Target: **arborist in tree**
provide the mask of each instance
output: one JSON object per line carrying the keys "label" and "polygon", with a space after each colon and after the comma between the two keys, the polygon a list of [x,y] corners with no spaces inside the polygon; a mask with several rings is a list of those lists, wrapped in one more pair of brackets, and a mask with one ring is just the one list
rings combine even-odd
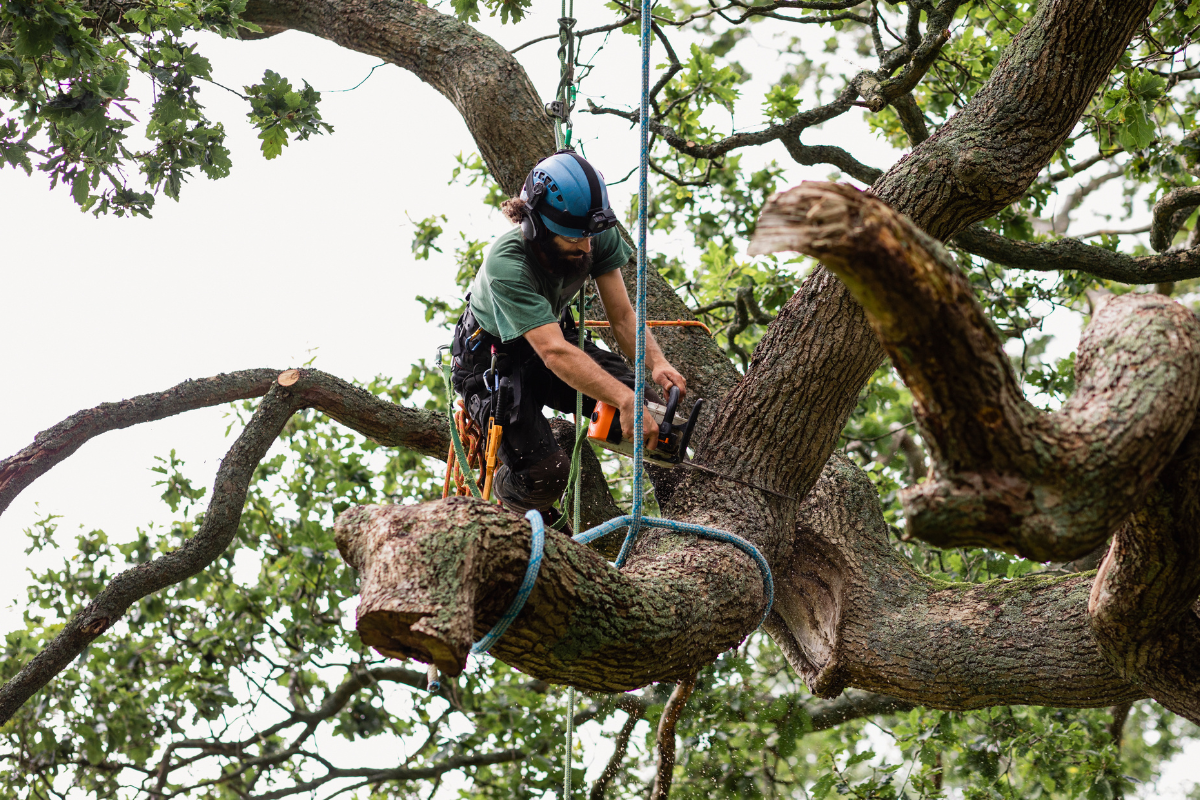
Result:
{"label": "arborist in tree", "polygon": [[[598,399],[619,409],[623,436],[633,439],[635,406],[644,416],[644,434],[653,449],[659,426],[634,398],[634,375],[618,355],[601,349],[588,340],[580,351],[577,325],[568,303],[591,276],[621,350],[634,359],[637,321],[619,269],[629,262],[632,250],[619,235],[602,174],[569,148],[540,161],[528,175],[519,196],[502,203],[503,214],[518,227],[496,239],[467,296],[468,307],[456,326],[452,349],[454,388],[464,399],[468,413],[483,431],[499,407],[503,429],[493,487],[505,506],[521,512],[537,508],[554,521],[558,515],[549,508],[562,495],[568,479],[571,455],[558,445],[542,412],[544,405],[566,413],[575,412],[576,389],[584,394],[583,413],[590,415]],[[673,385],[686,392],[685,378],[669,363],[647,329],[645,354],[647,375],[667,393]],[[647,398],[661,403],[647,384]]]}

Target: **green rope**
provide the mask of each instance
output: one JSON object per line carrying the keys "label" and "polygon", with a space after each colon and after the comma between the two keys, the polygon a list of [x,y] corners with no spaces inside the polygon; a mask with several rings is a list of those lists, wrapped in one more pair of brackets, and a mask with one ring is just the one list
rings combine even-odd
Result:
{"label": "green rope", "polygon": [[[581,496],[582,484],[581,453],[582,445],[586,437],[587,427],[583,421],[583,393],[577,390],[575,415],[576,427],[576,439],[573,454],[570,478],[573,482],[573,532],[579,533],[581,525]],[[578,347],[581,353],[584,352],[585,340],[585,324],[584,316],[585,312],[584,289],[582,285],[577,298],[578,316],[577,322],[578,336]]]}
{"label": "green rope", "polygon": [[466,454],[455,423],[453,402],[456,395],[453,389],[451,379],[451,365],[443,360],[442,350],[448,349],[446,345],[438,349],[438,360],[442,367],[444,382],[448,401],[450,433],[457,460],[460,466],[460,470],[464,477],[473,497],[482,499],[482,494],[475,481],[468,463]]}
{"label": "green rope", "polygon": [[[583,393],[577,390],[575,415],[576,433],[568,485],[573,492],[573,532],[578,533],[581,527],[581,491],[582,487],[581,448],[586,437],[587,429],[583,421]],[[568,686],[568,714],[566,724],[566,761],[564,777],[564,800],[570,800],[572,793],[572,747],[573,719],[575,711],[575,690],[573,686]],[[585,338],[584,316],[585,312],[584,289],[581,285],[577,300],[578,315],[577,322],[579,351],[584,352]]]}

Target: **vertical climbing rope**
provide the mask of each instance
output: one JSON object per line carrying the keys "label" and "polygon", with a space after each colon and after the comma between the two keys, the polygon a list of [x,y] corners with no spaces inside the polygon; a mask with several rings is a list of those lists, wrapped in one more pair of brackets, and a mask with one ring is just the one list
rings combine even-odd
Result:
{"label": "vertical climbing rope", "polygon": [[[575,446],[573,455],[572,474],[574,479],[573,500],[572,533],[578,532],[581,524],[581,505],[582,471],[580,467],[582,435],[586,427],[583,421],[583,393],[577,389],[575,416]],[[568,710],[566,724],[566,750],[564,784],[564,800],[570,800],[572,780],[573,719],[575,711],[575,690],[573,686],[568,686]],[[583,352],[585,343],[585,327],[583,323],[585,310],[584,288],[580,287],[577,299],[578,348]]]}
{"label": "vertical climbing rope", "polygon": [[[640,137],[637,267],[635,387],[634,394],[638,409],[645,394],[646,281],[647,262],[649,127],[649,79],[652,9],[652,0],[642,0],[641,17],[641,60]],[[644,454],[643,413],[634,413],[634,461],[632,517],[627,535],[615,563],[619,569],[626,561],[642,526],[643,514],[644,481],[643,460]]]}

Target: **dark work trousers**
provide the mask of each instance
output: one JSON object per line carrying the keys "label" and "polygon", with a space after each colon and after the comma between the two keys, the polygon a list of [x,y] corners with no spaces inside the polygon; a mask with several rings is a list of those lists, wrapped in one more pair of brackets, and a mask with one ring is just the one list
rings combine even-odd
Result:
{"label": "dark work trousers", "polygon": [[[486,432],[494,395],[486,384],[484,373],[491,365],[492,345],[497,349],[497,373],[511,382],[513,393],[508,419],[501,421],[503,432],[498,452],[499,465],[493,479],[493,488],[506,507],[522,512],[534,509],[545,511],[563,495],[569,475],[570,455],[555,440],[549,422],[542,413],[545,406],[571,415],[575,411],[576,391],[547,367],[524,337],[505,343],[485,332],[471,338],[477,327],[469,308],[456,327],[452,351],[454,356],[452,375],[454,389],[463,398],[469,415]],[[609,374],[632,389],[635,382],[634,375],[619,355],[599,348],[588,339],[583,350]],[[573,345],[578,346],[578,329],[564,316],[562,327],[564,338]],[[590,417],[597,401],[584,395],[583,414]]]}

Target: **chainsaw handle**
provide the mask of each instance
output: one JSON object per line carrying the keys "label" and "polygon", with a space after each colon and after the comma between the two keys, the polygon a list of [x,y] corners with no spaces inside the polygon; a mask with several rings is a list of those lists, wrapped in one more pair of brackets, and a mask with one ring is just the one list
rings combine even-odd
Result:
{"label": "chainsaw handle", "polygon": [[663,421],[659,426],[659,437],[662,442],[666,441],[673,427],[673,422],[680,395],[679,387],[672,385],[664,413]]}
{"label": "chainsaw handle", "polygon": [[679,450],[677,454],[675,463],[681,463],[687,456],[687,450],[693,430],[698,419],[700,409],[704,401],[702,398],[696,400],[689,415],[689,417],[683,428],[680,439]]}

